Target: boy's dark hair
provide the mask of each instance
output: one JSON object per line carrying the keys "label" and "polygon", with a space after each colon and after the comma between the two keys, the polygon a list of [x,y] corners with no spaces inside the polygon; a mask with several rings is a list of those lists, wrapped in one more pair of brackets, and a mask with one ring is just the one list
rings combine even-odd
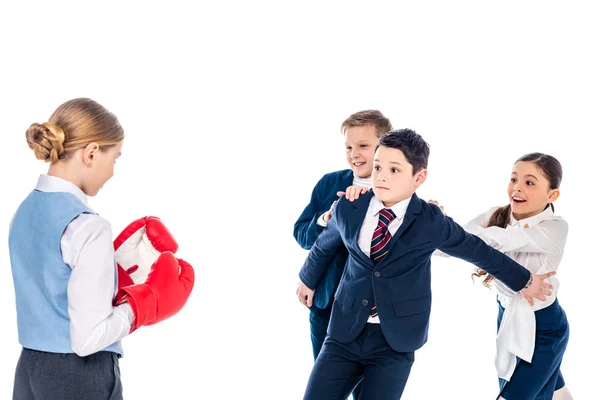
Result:
{"label": "boy's dark hair", "polygon": [[375,127],[378,137],[380,137],[392,130],[392,126],[390,120],[383,115],[379,110],[364,110],[353,113],[341,124],[341,132],[345,135],[345,129],[351,127],[367,126],[371,125]]}
{"label": "boy's dark hair", "polygon": [[397,129],[389,132],[380,138],[378,147],[383,146],[397,149],[403,152],[404,155],[407,160],[412,166],[414,175],[423,169],[427,168],[429,153],[430,153],[429,146],[421,136],[411,129]]}

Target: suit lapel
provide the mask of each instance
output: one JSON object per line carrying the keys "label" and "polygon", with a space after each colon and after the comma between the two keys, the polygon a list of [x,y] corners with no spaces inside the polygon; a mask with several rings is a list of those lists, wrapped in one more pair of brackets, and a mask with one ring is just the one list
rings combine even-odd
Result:
{"label": "suit lapel", "polygon": [[324,187],[323,190],[327,193],[323,199],[322,204],[323,208],[329,208],[333,202],[339,200],[340,198],[337,194],[338,191],[343,191],[345,192],[347,188],[353,184],[353,170],[343,170],[338,173],[332,187]]}
{"label": "suit lapel", "polygon": [[350,221],[349,231],[352,234],[350,243],[353,251],[367,265],[373,268],[375,264],[359,247],[358,240],[365,216],[368,210],[371,199],[374,195],[373,190],[369,191],[350,204],[353,206]]}
{"label": "suit lapel", "polygon": [[415,214],[419,214],[421,210],[421,203],[419,198],[414,193],[408,206],[402,222],[399,228],[394,234],[390,240],[390,242],[388,245],[388,252],[386,255],[378,264],[379,267],[383,265],[389,257],[396,243],[406,230],[412,225],[415,220]]}
{"label": "suit lapel", "polygon": [[348,171],[344,174],[343,175],[341,180],[343,188],[343,191],[345,191],[348,187],[353,185],[353,171],[351,170],[346,170]]}

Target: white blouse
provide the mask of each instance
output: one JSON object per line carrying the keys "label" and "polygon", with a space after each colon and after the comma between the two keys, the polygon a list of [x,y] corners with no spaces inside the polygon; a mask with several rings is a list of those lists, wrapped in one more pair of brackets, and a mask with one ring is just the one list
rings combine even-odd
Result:
{"label": "white blouse", "polygon": [[[505,228],[495,227],[486,227],[490,217],[497,208],[495,207],[480,215],[464,226],[466,231],[477,236],[489,245],[505,254],[535,274],[543,274],[549,272],[556,272],[563,255],[568,231],[568,224],[564,219],[555,215],[550,207],[535,216],[517,221],[511,214],[509,225]],[[498,333],[497,340],[496,367],[499,377],[509,381],[515,369],[517,356],[527,362],[531,362],[535,345],[536,322],[534,312],[547,307],[555,301],[560,283],[555,275],[546,280],[553,286],[552,293],[544,302],[535,298],[533,307],[518,293],[514,292],[498,280],[494,281],[500,303],[505,309]]]}

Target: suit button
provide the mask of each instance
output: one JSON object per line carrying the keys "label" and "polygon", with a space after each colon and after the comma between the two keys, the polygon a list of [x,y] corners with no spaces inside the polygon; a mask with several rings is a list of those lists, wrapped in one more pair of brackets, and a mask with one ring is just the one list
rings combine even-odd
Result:
{"label": "suit button", "polygon": [[369,303],[369,301],[367,299],[363,299],[365,300],[362,300],[362,305],[365,307],[367,307]]}
{"label": "suit button", "polygon": [[374,274],[375,277],[380,277],[380,275],[381,275],[379,271],[376,271]]}

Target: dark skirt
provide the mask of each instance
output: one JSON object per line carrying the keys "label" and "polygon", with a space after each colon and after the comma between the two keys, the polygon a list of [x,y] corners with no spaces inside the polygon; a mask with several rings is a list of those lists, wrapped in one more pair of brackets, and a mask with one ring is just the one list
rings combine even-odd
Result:
{"label": "dark skirt", "polygon": [[[566,315],[556,298],[554,303],[547,307],[535,312],[536,328],[535,346],[531,364],[518,358],[517,365],[509,383],[500,377],[500,395],[507,400],[551,400],[554,392],[564,386],[565,382],[560,369],[562,359],[569,339],[569,325]],[[499,303],[498,329],[503,316],[504,309]]]}

